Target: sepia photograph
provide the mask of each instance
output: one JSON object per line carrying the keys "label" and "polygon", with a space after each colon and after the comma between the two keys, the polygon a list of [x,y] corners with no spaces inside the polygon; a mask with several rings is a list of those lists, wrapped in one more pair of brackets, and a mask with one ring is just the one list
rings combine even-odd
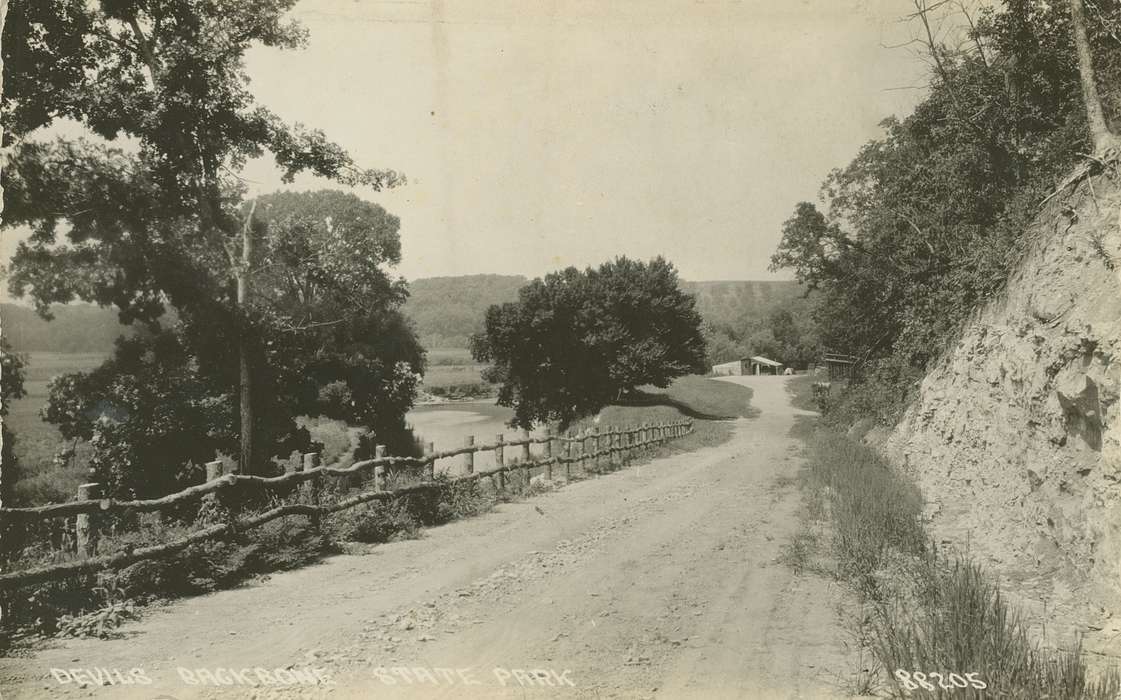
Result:
{"label": "sepia photograph", "polygon": [[1121,0],[0,0],[0,699],[311,700],[386,698],[1121,700]]}

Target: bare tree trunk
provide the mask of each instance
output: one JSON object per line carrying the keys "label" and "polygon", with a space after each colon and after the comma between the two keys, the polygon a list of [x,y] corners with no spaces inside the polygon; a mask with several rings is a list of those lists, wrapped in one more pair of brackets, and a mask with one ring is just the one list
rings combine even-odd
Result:
{"label": "bare tree trunk", "polygon": [[256,206],[254,200],[244,223],[242,231],[242,247],[240,264],[237,268],[237,302],[243,325],[239,330],[239,386],[240,408],[240,458],[238,468],[243,473],[250,473],[253,462],[253,441],[252,370],[250,341],[246,336],[248,330],[245,323],[251,289],[252,241],[252,221]]}
{"label": "bare tree trunk", "polygon": [[1103,108],[1095,80],[1095,76],[1086,28],[1084,10],[1082,0],[1069,0],[1071,15],[1073,37],[1079,62],[1079,69],[1084,102],[1087,112],[1088,122],[1094,146],[1095,154],[1100,155],[1113,148],[1118,147],[1118,138],[1111,133],[1105,120]]}

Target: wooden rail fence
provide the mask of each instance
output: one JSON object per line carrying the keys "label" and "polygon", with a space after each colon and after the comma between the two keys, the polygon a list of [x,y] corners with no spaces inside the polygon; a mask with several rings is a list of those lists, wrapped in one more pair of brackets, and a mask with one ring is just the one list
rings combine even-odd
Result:
{"label": "wooden rail fence", "polygon": [[[0,593],[55,578],[127,566],[138,561],[165,557],[196,543],[248,531],[281,517],[305,516],[315,525],[326,515],[375,501],[387,501],[407,495],[488,478],[499,492],[505,489],[505,474],[542,468],[546,479],[552,480],[554,466],[563,465],[566,480],[572,477],[571,465],[619,465],[639,451],[693,433],[693,420],[643,425],[623,429],[613,426],[602,433],[598,427],[559,436],[550,429],[543,437],[533,437],[525,430],[519,439],[507,441],[499,434],[494,444],[475,444],[475,436],[468,436],[461,448],[436,452],[432,443],[426,445],[423,458],[385,456],[385,446],[376,446],[374,459],[360,461],[346,467],[320,465],[319,453],[304,454],[298,464],[290,464],[284,475],[269,477],[222,473],[221,461],[207,463],[207,481],[157,499],[121,500],[101,497],[98,484],[82,484],[76,501],[35,507],[0,508],[0,517],[14,523],[41,521],[54,518],[74,518],[75,546],[80,558],[67,562],[50,564],[0,574]],[[223,492],[238,484],[264,489],[294,489],[298,503],[286,503],[243,518],[229,510],[221,522],[205,526],[178,540],[97,556],[98,518],[109,513],[159,512],[195,500],[216,505],[223,502]],[[373,472],[373,490],[345,496],[333,503],[320,503],[321,483],[332,476],[344,491],[361,473]],[[422,469],[421,482],[389,490],[386,476],[393,470]],[[462,474],[442,480],[435,479],[436,461],[462,456]],[[474,471],[474,453],[494,451],[496,467],[483,471]],[[520,459],[507,464],[505,448],[521,447]],[[530,446],[543,445],[542,455],[535,459]]]}

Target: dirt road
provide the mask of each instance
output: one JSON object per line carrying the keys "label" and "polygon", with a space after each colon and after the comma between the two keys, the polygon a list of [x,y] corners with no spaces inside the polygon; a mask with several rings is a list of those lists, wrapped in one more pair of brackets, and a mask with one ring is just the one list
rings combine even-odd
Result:
{"label": "dirt road", "polygon": [[[788,434],[798,412],[789,405],[781,377],[729,378],[753,387],[758,418],[738,420],[733,439],[723,445],[631,467],[517,503],[501,505],[493,513],[427,531],[422,539],[383,545],[362,556],[341,556],[246,587],[174,603],[125,628],[126,638],[112,641],[67,641],[30,659],[3,659],[4,700],[13,697],[346,697],[843,697],[842,677],[853,669],[841,652],[843,639],[835,609],[842,593],[820,579],[796,576],[779,560],[783,546],[798,529],[799,494],[790,479],[800,466],[799,444]],[[54,669],[116,669],[123,677],[102,675],[111,684],[80,686]],[[150,680],[148,684],[121,685],[128,679]]]}

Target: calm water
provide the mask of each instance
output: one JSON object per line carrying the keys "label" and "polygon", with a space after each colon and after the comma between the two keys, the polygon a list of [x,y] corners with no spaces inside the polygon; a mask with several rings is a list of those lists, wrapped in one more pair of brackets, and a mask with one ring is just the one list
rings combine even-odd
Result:
{"label": "calm water", "polygon": [[[513,410],[494,404],[493,399],[419,406],[407,413],[406,420],[415,435],[426,442],[434,442],[436,451],[453,449],[464,445],[466,436],[474,435],[476,444],[493,444],[499,432],[504,434],[507,441],[520,438],[520,430],[509,428],[507,423],[513,416]],[[451,471],[457,474],[462,468],[463,456],[439,461],[436,466],[437,471]],[[475,453],[474,462],[476,469],[490,468],[495,464],[493,452]],[[507,458],[520,455],[521,447],[506,449]],[[540,447],[534,445],[534,454],[539,454]],[[538,430],[533,435],[542,435],[543,431]]]}

